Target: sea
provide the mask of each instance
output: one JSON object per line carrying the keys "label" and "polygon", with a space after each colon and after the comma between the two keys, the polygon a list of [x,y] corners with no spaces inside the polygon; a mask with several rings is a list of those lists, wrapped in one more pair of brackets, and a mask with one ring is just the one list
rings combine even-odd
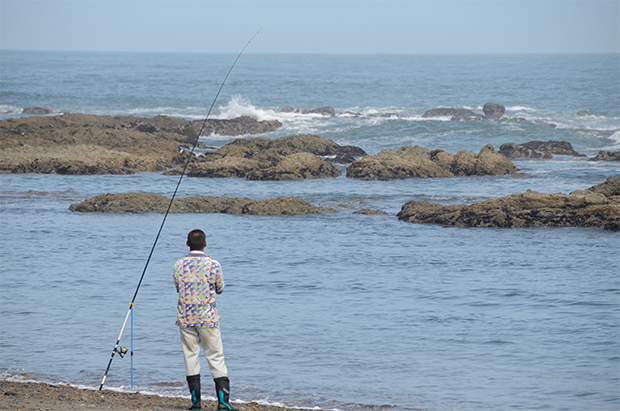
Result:
{"label": "sea", "polygon": [[[178,196],[241,196],[256,199],[292,196],[339,210],[338,214],[273,217],[212,214],[161,214],[121,215],[70,212],[68,206],[99,194],[133,192],[172,195],[179,178],[158,173],[82,176],[46,174],[0,174],[0,377],[8,380],[35,381],[98,389],[122,329],[120,344],[131,352],[113,357],[104,389],[188,397],[178,331],[172,265],[187,252],[186,234],[196,227],[207,232],[207,252],[222,264],[227,289],[217,298],[232,399],[239,405],[249,402],[326,410],[396,410],[415,411],[492,410],[618,410],[620,406],[620,233],[586,228],[464,228],[401,222],[395,216],[408,200],[422,200],[443,204],[470,204],[528,190],[560,194],[585,189],[620,174],[620,163],[588,161],[601,150],[620,151],[620,54],[433,55],[253,54],[250,46],[224,81],[238,54],[0,51],[0,119],[23,117],[25,107],[44,107],[60,113],[153,117],[161,115],[191,119],[209,118],[230,119],[242,115],[282,122],[280,130],[262,135],[271,139],[308,133],[364,149],[368,154],[413,145],[455,153],[530,141],[568,141],[583,157],[556,156],[545,160],[513,160],[525,177],[496,176],[367,181],[341,177],[300,181],[248,181],[236,178],[182,178]],[[440,107],[467,108],[479,114],[487,101],[506,106],[506,115],[497,121],[452,121],[448,118],[423,118],[424,111]],[[215,399],[208,366],[202,358],[203,398]],[[204,135],[200,141],[218,148],[240,137]],[[335,117],[302,112],[324,106],[335,108]],[[388,214],[362,215],[353,213],[368,207]],[[285,105],[301,110],[283,114]]]}

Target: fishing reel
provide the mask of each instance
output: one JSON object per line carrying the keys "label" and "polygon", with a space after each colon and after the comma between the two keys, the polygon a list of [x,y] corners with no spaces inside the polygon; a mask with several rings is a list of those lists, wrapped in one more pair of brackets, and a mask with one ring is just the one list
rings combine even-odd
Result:
{"label": "fishing reel", "polygon": [[113,350],[118,353],[121,358],[123,358],[128,351],[128,349],[124,347],[117,347]]}

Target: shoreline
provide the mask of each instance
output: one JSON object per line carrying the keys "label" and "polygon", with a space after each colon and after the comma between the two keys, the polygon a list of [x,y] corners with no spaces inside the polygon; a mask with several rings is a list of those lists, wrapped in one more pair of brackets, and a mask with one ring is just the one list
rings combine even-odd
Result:
{"label": "shoreline", "polygon": [[[0,377],[0,410],[10,410],[21,411],[34,410],[57,411],[75,410],[106,411],[110,410],[121,411],[150,410],[160,411],[171,410],[186,410],[190,404],[189,398],[161,396],[156,394],[147,394],[136,392],[123,392],[105,389],[101,390],[86,388],[80,388],[70,384],[53,384],[41,381],[10,381],[10,379],[19,376],[5,375]],[[304,410],[304,408],[291,408],[260,404],[256,402],[242,403],[233,401],[234,405],[239,407],[244,411],[295,411]],[[203,410],[214,410],[218,407],[216,401],[202,399],[202,406]]]}

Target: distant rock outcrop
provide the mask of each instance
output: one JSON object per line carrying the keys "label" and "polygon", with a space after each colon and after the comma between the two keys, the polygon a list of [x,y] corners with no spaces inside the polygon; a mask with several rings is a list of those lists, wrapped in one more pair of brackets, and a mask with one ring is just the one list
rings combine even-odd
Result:
{"label": "distant rock outcrop", "polygon": [[485,115],[485,119],[490,120],[497,120],[503,116],[505,112],[505,107],[496,103],[488,102],[483,107],[483,111]]}
{"label": "distant rock outcrop", "polygon": [[485,117],[472,111],[467,109],[443,108],[437,108],[426,111],[422,116],[424,118],[450,117],[451,121],[470,120],[479,120]]}
{"label": "distant rock outcrop", "polygon": [[[238,139],[215,151],[206,153],[201,157],[192,162],[187,171],[189,177],[241,177],[250,180],[294,180],[314,178],[331,178],[339,176],[340,172],[332,163],[337,164],[342,161],[352,161],[367,155],[361,148],[352,146],[340,146],[332,140],[325,139],[315,135],[300,135],[274,139],[260,137],[248,139]],[[180,174],[178,169],[166,174]]]}
{"label": "distant rock outcrop", "polygon": [[[242,197],[188,197],[175,199],[170,209],[170,213],[213,213],[273,216],[283,216],[313,214],[323,214],[336,213],[339,211],[333,209],[314,206],[306,201],[295,197],[281,197],[263,200],[254,200]],[[70,206],[69,210],[76,212],[92,212],[121,214],[165,213],[170,202],[170,198],[157,194],[131,193],[99,195]]]}
{"label": "distant rock outcrop", "polygon": [[281,112],[286,113],[290,113],[313,114],[317,114],[332,117],[336,115],[336,112],[334,108],[329,106],[325,106],[312,109],[296,109],[292,107],[288,106],[283,106]]}
{"label": "distant rock outcrop", "polygon": [[425,112],[422,117],[425,118],[450,117],[451,121],[470,120],[479,120],[483,119],[490,120],[497,120],[503,116],[505,112],[505,107],[496,103],[488,102],[483,107],[484,116],[467,109],[441,108],[432,109]]}
{"label": "distant rock outcrop", "polygon": [[423,201],[410,201],[404,205],[398,215],[399,220],[414,223],[431,223],[467,227],[488,227],[511,228],[534,227],[587,227],[618,231],[620,227],[620,175],[609,178],[603,183],[584,190],[575,191],[569,195],[541,193],[529,190],[524,193],[515,194],[470,205],[454,205],[444,206]]}
{"label": "distant rock outcrop", "polygon": [[462,151],[454,155],[442,150],[431,150],[417,146],[406,146],[396,150],[384,150],[379,153],[354,162],[347,168],[347,177],[370,180],[387,180],[412,178],[445,177],[480,175],[500,175],[513,173],[518,170],[516,166],[504,156],[496,152],[492,145],[486,145],[478,154],[468,151]]}
{"label": "distant rock outcrop", "polygon": [[613,152],[611,151],[601,151],[594,157],[589,159],[589,161],[620,161],[620,151]]}
{"label": "distant rock outcrop", "polygon": [[585,155],[581,154],[574,150],[572,146],[569,142],[561,141],[555,141],[551,140],[546,142],[538,141],[533,141],[522,144],[506,143],[501,145],[499,152],[509,158],[515,159],[518,158],[543,159],[548,159],[553,157],[553,155],[561,155],[581,157],[585,157]]}

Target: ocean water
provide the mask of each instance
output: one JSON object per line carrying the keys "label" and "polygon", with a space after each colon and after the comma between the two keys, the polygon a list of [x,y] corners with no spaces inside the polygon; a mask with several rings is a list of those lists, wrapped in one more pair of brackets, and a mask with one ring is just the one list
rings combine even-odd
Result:
{"label": "ocean water", "polygon": [[[620,55],[263,55],[247,53],[238,62],[215,105],[212,119],[251,115],[261,119],[279,119],[284,125],[269,138],[310,133],[375,153],[412,144],[452,152],[538,140],[566,140],[587,157],[514,161],[526,178],[505,176],[391,181],[361,181],[345,178],[284,182],[183,178],[178,196],[209,195],[260,198],[295,195],[314,204],[338,208],[339,214],[286,217],[211,215],[169,215],[135,302],[133,331],[128,323],[120,344],[134,349],[134,391],[187,396],[179,337],[175,325],[175,297],[171,265],[186,253],[185,236],[190,229],[203,228],[208,234],[208,251],[222,263],[227,287],[218,300],[233,399],[291,406],[347,410],[618,410],[620,403],[620,234],[590,229],[469,229],[399,222],[395,215],[406,201],[420,199],[446,204],[472,203],[528,190],[567,193],[594,185],[620,173],[619,163],[587,161],[601,150],[620,150]],[[7,378],[60,382],[95,388],[99,385],[163,216],[82,214],[69,212],[69,205],[99,194],[135,191],[171,195],[178,179],[155,172],[126,176],[0,175],[0,372]],[[236,55],[30,52],[1,52],[0,57],[0,118],[21,117],[24,107],[48,107],[57,113],[78,112],[103,115],[170,116],[203,119]],[[498,121],[455,122],[421,117],[426,110],[439,107],[468,108],[479,113],[489,100],[506,106],[506,117]],[[105,388],[130,391],[130,358],[115,356]],[[284,106],[306,109],[332,105],[337,116],[279,113]],[[234,139],[213,134],[201,140],[218,148]],[[207,367],[203,360],[204,396],[212,396]],[[354,215],[361,208],[382,209],[389,215]]]}

